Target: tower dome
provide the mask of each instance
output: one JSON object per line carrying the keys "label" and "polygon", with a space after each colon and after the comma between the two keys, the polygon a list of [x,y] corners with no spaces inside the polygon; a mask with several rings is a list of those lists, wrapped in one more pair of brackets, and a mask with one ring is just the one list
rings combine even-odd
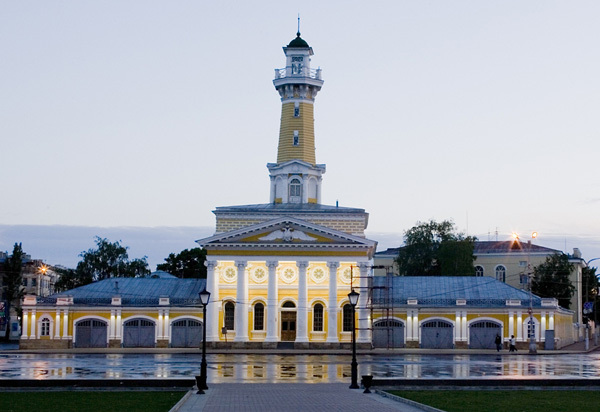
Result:
{"label": "tower dome", "polygon": [[297,32],[297,37],[292,40],[288,45],[287,47],[290,48],[309,48],[308,44],[305,40],[300,37],[300,32]]}

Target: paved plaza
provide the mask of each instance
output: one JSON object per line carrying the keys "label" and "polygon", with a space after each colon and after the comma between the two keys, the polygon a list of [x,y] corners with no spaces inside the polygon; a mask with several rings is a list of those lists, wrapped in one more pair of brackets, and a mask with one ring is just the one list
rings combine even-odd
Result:
{"label": "paved plaza", "polygon": [[347,384],[224,384],[213,384],[203,395],[198,395],[194,391],[187,394],[185,399],[173,408],[170,412],[226,412],[230,411],[243,412],[275,412],[344,411],[411,412],[431,411],[435,409],[423,409],[382,396],[375,393],[364,394],[362,389],[349,389]]}

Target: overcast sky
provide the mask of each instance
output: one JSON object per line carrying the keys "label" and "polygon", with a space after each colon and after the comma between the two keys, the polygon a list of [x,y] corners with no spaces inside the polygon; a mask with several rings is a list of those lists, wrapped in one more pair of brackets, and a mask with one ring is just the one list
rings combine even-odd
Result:
{"label": "overcast sky", "polygon": [[[188,248],[215,226],[212,211],[217,206],[260,203],[269,201],[268,162],[275,162],[281,102],[272,84],[275,69],[286,65],[282,47],[295,37],[300,12],[302,37],[313,47],[312,67],[322,67],[325,82],[315,104],[317,161],[327,165],[322,194],[324,203],[363,208],[370,213],[368,235],[397,239],[418,221],[452,219],[460,230],[485,240],[507,239],[514,230],[526,239],[533,230],[540,233],[535,243],[568,251],[580,246],[586,259],[600,257],[599,113],[600,109],[600,1],[371,1],[234,2],[224,1],[41,1],[3,2],[0,8],[0,175],[3,181],[0,197],[0,225],[58,225],[52,238],[66,237],[65,226],[107,228],[114,240],[123,239],[117,228],[199,227],[198,236],[181,232]],[[0,250],[11,249],[20,232],[0,230]],[[93,247],[92,236],[76,252]]]}

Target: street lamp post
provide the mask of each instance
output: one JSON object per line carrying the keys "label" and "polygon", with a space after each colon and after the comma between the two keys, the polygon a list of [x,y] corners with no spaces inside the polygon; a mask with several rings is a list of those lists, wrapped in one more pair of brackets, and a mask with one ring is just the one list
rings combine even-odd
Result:
{"label": "street lamp post", "polygon": [[210,293],[204,288],[199,294],[200,300],[203,307],[203,324],[202,347],[202,352],[201,369],[200,376],[196,378],[198,390],[197,394],[204,394],[204,390],[208,388],[207,383],[207,373],[206,350],[206,323],[207,319],[206,312],[210,297]]}
{"label": "street lamp post", "polygon": [[358,302],[359,294],[353,288],[348,295],[350,304],[352,308],[352,351],[351,374],[351,382],[350,389],[359,389],[358,382],[357,384],[358,366],[356,357],[356,353],[355,316],[355,309]]}
{"label": "street lamp post", "polygon": [[[528,330],[529,336],[529,354],[537,354],[537,349],[535,339],[535,331],[533,317],[532,292],[532,283],[533,271],[531,270],[530,257],[532,244],[531,240],[528,240],[528,247],[527,264],[529,284],[530,303],[529,312],[529,326]],[[537,232],[533,232],[531,236],[534,240],[537,236]]]}

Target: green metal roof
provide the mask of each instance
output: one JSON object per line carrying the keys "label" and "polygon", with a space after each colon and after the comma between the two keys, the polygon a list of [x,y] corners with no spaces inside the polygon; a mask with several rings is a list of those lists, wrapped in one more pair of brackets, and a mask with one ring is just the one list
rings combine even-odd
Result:
{"label": "green metal roof", "polygon": [[288,45],[287,47],[290,48],[309,48],[309,46],[307,42],[300,37],[300,32],[297,32],[297,37],[292,40]]}

